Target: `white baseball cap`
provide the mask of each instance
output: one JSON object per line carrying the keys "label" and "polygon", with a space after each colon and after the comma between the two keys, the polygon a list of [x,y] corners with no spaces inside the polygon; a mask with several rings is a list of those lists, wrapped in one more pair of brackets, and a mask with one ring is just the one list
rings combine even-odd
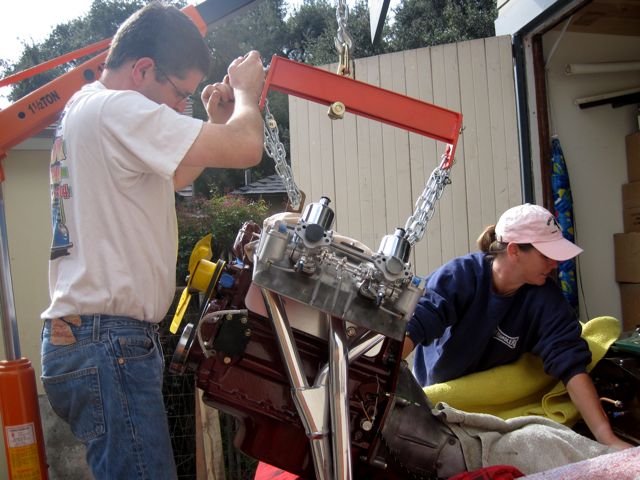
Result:
{"label": "white baseball cap", "polygon": [[552,213],[540,206],[527,203],[511,208],[502,214],[495,228],[497,240],[504,243],[532,244],[539,252],[553,260],[560,261],[568,260],[582,253],[582,249],[570,241],[564,238],[560,227]]}

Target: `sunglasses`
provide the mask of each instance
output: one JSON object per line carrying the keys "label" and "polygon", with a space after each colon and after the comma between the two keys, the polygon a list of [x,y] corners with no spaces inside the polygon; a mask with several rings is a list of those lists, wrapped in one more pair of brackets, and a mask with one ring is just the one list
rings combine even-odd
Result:
{"label": "sunglasses", "polygon": [[190,98],[193,100],[194,94],[185,92],[178,87],[171,79],[167,73],[156,64],[155,67],[158,72],[168,81],[173,88],[177,96],[180,100],[180,102],[184,101]]}

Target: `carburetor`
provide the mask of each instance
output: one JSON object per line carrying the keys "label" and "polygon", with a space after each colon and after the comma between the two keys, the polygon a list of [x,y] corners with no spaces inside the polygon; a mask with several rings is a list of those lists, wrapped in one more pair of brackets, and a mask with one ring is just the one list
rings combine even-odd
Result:
{"label": "carburetor", "polygon": [[323,196],[319,202],[309,204],[301,215],[288,213],[274,215],[266,220],[258,246],[255,251],[253,278],[254,284],[315,308],[333,316],[397,340],[402,340],[406,325],[424,288],[425,279],[414,275],[409,261],[411,246],[405,238],[405,230],[399,227],[393,234],[384,236],[376,253],[357,241],[340,235],[331,230],[335,212],[329,207],[330,199]]}

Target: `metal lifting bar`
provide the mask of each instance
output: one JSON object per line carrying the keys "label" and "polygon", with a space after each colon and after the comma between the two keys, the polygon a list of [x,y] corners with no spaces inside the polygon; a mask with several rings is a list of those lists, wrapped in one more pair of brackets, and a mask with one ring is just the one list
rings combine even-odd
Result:
{"label": "metal lifting bar", "polygon": [[462,124],[462,114],[426,102],[308,65],[273,55],[270,64],[260,102],[262,108],[269,90],[274,90],[306,99],[321,104],[330,105],[337,101],[342,102],[348,112],[388,124],[447,143],[445,167],[449,167],[453,162],[457,142]]}

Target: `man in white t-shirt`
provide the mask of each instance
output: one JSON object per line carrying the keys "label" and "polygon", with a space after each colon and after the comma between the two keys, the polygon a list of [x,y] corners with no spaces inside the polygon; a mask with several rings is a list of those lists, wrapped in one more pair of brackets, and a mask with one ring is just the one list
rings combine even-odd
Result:
{"label": "man in white t-shirt", "polygon": [[257,104],[265,76],[258,51],[232,61],[223,82],[205,86],[201,96],[209,117],[208,123],[179,114],[210,68],[210,51],[193,22],[175,7],[152,3],[132,15],[120,28],[113,39],[101,79],[84,87],[70,99],[61,117],[51,155],[52,244],[49,273],[51,303],[42,314],[44,321],[42,349],[42,382],[54,411],[70,424],[71,430],[87,446],[87,460],[95,479],[175,479],[176,471],[162,395],[163,361],[156,327],[166,314],[174,297],[177,248],[177,225],[173,192],[192,182],[206,167],[247,168],[261,161],[264,124]]}

